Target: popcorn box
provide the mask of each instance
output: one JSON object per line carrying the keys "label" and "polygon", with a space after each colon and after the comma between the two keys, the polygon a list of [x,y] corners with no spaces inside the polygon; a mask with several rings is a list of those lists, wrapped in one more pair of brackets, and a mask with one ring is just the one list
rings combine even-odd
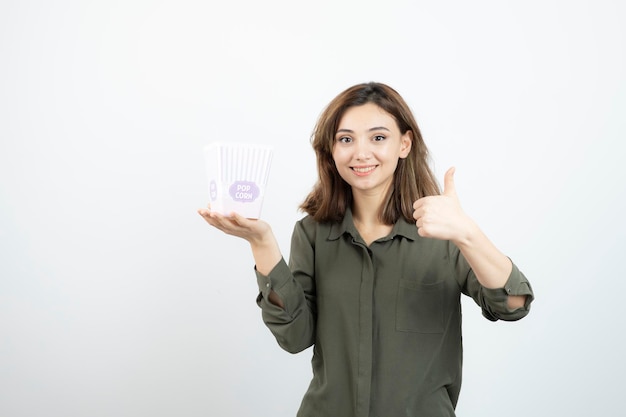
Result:
{"label": "popcorn box", "polygon": [[213,142],[204,148],[208,181],[211,210],[227,215],[234,212],[248,218],[259,218],[260,215],[273,154],[273,147],[253,144]]}

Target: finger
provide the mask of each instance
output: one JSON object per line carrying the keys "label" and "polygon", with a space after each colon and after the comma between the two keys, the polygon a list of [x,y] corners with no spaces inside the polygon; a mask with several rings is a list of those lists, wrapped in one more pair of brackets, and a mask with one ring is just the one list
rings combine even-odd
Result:
{"label": "finger", "polygon": [[197,210],[200,215],[204,217],[209,217],[211,213],[211,206],[209,202],[205,208],[201,208]]}
{"label": "finger", "polygon": [[206,219],[209,219],[211,215],[211,211],[203,208],[200,209],[197,210],[197,211],[199,215]]}
{"label": "finger", "polygon": [[416,222],[415,224],[418,229],[422,228],[424,224],[423,223],[423,218],[419,217],[420,218],[416,218]]}
{"label": "finger", "polygon": [[240,214],[235,212],[232,212],[229,216],[231,222],[239,226],[249,226],[249,219],[248,219]]}
{"label": "finger", "polygon": [[221,230],[228,226],[229,222],[226,217],[216,212],[205,209],[199,209],[198,212],[209,224]]}
{"label": "finger", "polygon": [[426,238],[430,237],[429,233],[427,233],[426,229],[422,227],[418,227],[418,235],[422,237],[426,237]]}
{"label": "finger", "polygon": [[456,195],[456,190],[454,180],[455,167],[450,167],[445,174],[444,179],[444,187],[443,194],[446,195],[451,196]]}
{"label": "finger", "polygon": [[423,217],[425,213],[423,209],[419,208],[417,209],[415,209],[413,213],[413,217],[416,221],[417,220]]}
{"label": "finger", "polygon": [[413,203],[413,209],[416,210],[423,207],[428,204],[428,203],[432,198],[432,196],[425,196],[427,197],[422,197],[417,200]]}

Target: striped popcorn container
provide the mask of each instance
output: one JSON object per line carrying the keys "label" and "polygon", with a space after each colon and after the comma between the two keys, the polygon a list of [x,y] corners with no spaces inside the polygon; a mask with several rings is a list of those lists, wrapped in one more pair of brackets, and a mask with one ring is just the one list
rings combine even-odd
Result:
{"label": "striped popcorn container", "polygon": [[270,146],[252,144],[213,142],[204,148],[208,181],[211,210],[227,215],[234,212],[248,218],[259,218],[271,165],[273,150]]}

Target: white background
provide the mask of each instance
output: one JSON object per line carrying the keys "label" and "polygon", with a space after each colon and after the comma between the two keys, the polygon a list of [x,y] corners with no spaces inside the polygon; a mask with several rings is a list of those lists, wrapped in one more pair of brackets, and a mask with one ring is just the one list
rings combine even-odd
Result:
{"label": "white background", "polygon": [[624,247],[626,103],[626,5],[620,0],[438,1],[262,1],[19,0],[0,3],[0,411],[2,417],[199,416],[294,416],[310,378],[310,349],[296,356],[282,351],[261,321],[251,255],[246,243],[210,228],[195,212],[209,200],[202,147],[213,140],[256,142],[276,146],[262,217],[271,223],[286,257],[293,223],[303,215],[296,209],[315,181],[315,162],[308,138],[321,109],[340,91],[360,81],[382,81],[396,88],[412,106],[431,152],[439,179],[450,165],[457,166],[456,183],[463,207],[531,280],[537,297],[529,317],[516,323],[489,323],[471,301],[464,300],[465,375],[458,416],[563,416],[616,415],[621,408],[626,369],[623,304],[626,287],[621,260]]}

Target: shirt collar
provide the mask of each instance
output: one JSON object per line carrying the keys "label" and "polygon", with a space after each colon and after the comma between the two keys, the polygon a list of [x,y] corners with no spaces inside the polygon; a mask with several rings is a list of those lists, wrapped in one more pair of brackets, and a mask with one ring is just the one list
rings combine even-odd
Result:
{"label": "shirt collar", "polygon": [[[347,208],[343,219],[339,222],[331,224],[328,240],[335,240],[346,233],[350,234],[353,238],[359,236],[358,232],[354,224],[351,208]],[[393,238],[396,236],[402,236],[410,240],[417,240],[419,237],[417,230],[417,228],[414,223],[407,222],[402,216],[394,225],[391,233],[387,238]]]}

